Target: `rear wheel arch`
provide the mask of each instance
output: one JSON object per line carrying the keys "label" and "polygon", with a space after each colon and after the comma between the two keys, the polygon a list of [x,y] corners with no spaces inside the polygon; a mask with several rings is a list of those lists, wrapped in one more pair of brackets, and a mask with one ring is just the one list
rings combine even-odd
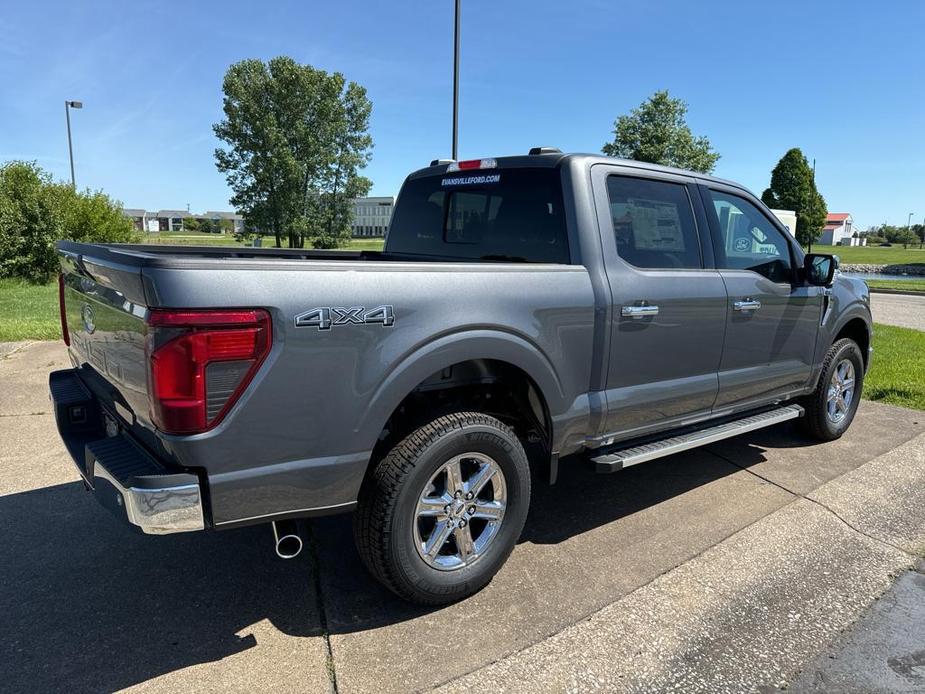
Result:
{"label": "rear wheel arch", "polygon": [[534,462],[544,459],[550,453],[552,444],[552,417],[548,402],[540,387],[526,371],[513,363],[492,359],[477,358],[451,364],[429,375],[414,386],[392,410],[380,430],[370,459],[370,469],[399,441],[412,431],[438,417],[460,411],[481,412],[498,419],[513,430]]}
{"label": "rear wheel arch", "polygon": [[[511,377],[529,385],[541,407],[547,435],[552,438],[552,416],[567,410],[568,404],[559,377],[554,367],[538,347],[520,336],[491,330],[479,330],[461,334],[446,335],[413,351],[394,366],[372,395],[357,431],[365,449],[372,450],[382,439],[383,431],[410,397],[423,392],[436,393],[444,390],[477,391],[476,384],[480,379],[487,386],[504,382]],[[452,371],[445,380],[440,378],[447,370]]]}

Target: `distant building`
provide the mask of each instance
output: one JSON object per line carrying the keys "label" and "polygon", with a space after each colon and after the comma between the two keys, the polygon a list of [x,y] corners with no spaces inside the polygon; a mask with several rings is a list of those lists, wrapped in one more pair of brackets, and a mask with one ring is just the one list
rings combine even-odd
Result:
{"label": "distant building", "polygon": [[143,209],[125,208],[123,210],[123,215],[131,220],[136,231],[143,232],[148,230],[149,213]]}
{"label": "distant building", "polygon": [[189,218],[206,219],[216,222],[228,219],[231,223],[230,232],[239,233],[244,232],[244,219],[242,215],[229,211],[208,211],[203,214],[194,214],[186,210],[161,210],[154,212],[136,208],[123,208],[123,215],[131,220],[136,230],[149,233],[186,231],[184,220]]}
{"label": "distant building", "polygon": [[384,237],[389,226],[395,202],[395,197],[366,197],[353,200],[353,217],[351,225],[351,232],[353,237]]}
{"label": "distant building", "polygon": [[188,211],[182,210],[161,210],[156,213],[156,217],[158,222],[158,231],[163,232],[176,232],[184,230],[183,223],[183,218],[192,216]]}
{"label": "distant building", "polygon": [[795,238],[797,218],[796,211],[772,209],[770,210],[787,229]]}
{"label": "distant building", "polygon": [[853,228],[853,219],[849,213],[829,213],[826,218],[825,225],[818,242],[819,245],[857,245],[857,243],[852,243],[852,238],[855,230]]}
{"label": "distant building", "polygon": [[208,211],[201,215],[196,215],[197,218],[207,218],[214,221],[226,220],[230,220],[233,225],[232,231],[237,234],[243,233],[245,225],[243,216],[234,212],[224,211]]}

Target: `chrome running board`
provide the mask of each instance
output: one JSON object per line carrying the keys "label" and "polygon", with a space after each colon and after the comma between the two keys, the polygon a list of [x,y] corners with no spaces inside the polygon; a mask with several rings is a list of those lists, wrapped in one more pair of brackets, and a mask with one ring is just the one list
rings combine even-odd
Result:
{"label": "chrome running board", "polygon": [[590,457],[598,473],[614,472],[633,465],[684,451],[803,416],[804,409],[797,405],[788,405],[705,428],[634,446],[615,450],[611,447],[608,452]]}

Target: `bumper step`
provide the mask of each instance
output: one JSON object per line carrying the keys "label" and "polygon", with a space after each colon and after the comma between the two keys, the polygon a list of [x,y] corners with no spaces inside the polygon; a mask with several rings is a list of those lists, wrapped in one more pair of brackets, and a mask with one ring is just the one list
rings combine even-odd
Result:
{"label": "bumper step", "polygon": [[73,369],[51,372],[49,379],[50,390],[59,432],[82,478],[101,504],[119,517],[147,534],[163,534],[201,530],[206,526],[199,478],[193,473],[169,470],[139,445],[124,430],[108,436],[100,406]]}
{"label": "bumper step", "polygon": [[100,503],[147,534],[163,534],[194,531],[205,529],[199,481],[195,474],[180,472],[168,472],[127,438],[123,433],[117,436],[89,442],[85,445],[86,467],[91,473],[91,486]]}
{"label": "bumper step", "polygon": [[788,405],[720,424],[634,446],[615,449],[611,447],[604,452],[591,457],[597,472],[606,473],[614,472],[630,466],[712,443],[721,440],[797,418],[803,415],[804,409],[797,405]]}

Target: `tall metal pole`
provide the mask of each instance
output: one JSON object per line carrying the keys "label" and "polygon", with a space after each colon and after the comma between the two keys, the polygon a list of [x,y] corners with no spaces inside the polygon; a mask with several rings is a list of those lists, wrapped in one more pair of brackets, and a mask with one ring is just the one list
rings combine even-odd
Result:
{"label": "tall metal pole", "polygon": [[453,86],[452,159],[458,160],[458,111],[459,89],[459,67],[460,45],[460,18],[461,0],[455,0],[454,41],[454,63]]}
{"label": "tall metal pole", "polygon": [[68,142],[72,189],[76,190],[73,153],[72,146],[71,129],[69,113],[70,109],[70,101],[66,100],[65,103],[67,128]]}
{"label": "tall metal pole", "polygon": [[[813,187],[815,190],[815,181],[816,165],[816,161],[813,157],[812,164],[812,177]],[[812,238],[811,236],[808,245],[808,251],[812,253]],[[833,234],[834,236],[834,231]]]}

